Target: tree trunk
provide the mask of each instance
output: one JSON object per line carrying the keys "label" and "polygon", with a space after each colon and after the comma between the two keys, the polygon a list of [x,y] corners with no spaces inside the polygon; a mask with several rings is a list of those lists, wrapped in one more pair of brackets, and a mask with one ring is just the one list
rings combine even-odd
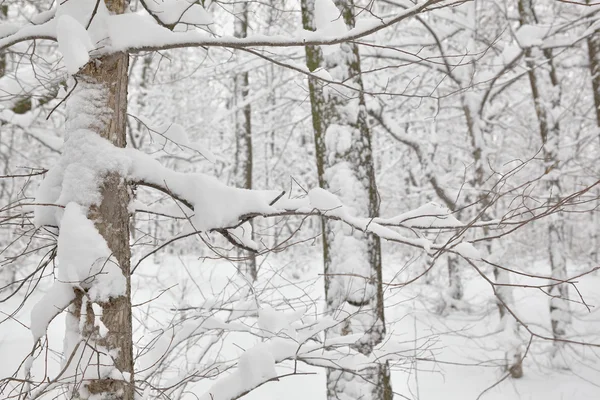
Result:
{"label": "tree trunk", "polygon": [[[589,65],[591,76],[591,80],[593,92],[593,97],[597,124],[600,128],[600,32],[597,30],[587,38],[587,42],[589,61]],[[587,0],[588,5],[591,0]],[[600,140],[600,132],[598,137]]]}
{"label": "tree trunk", "polygon": [[[558,113],[552,111],[560,106],[560,86],[552,58],[551,50],[544,50],[542,56],[545,66],[537,66],[533,60],[534,52],[532,48],[526,48],[525,54],[529,80],[539,126],[539,132],[543,147],[542,151],[545,163],[545,173],[553,175],[547,180],[546,187],[548,194],[548,206],[550,207],[560,200],[560,184],[559,175],[554,170],[559,167],[558,150],[560,135],[560,128],[558,120],[549,118]],[[568,284],[556,284],[556,281],[551,281],[553,285],[549,291],[551,327],[554,339],[559,339],[564,337],[571,318],[568,300]],[[561,219],[549,218],[548,229],[548,254],[552,277],[559,280],[567,278],[566,261],[563,234],[563,223]],[[520,0],[518,6],[521,25],[538,23],[533,5],[532,0]]]}
{"label": "tree trunk", "polygon": [[[4,76],[6,72],[7,62],[6,50],[0,50],[0,77]],[[7,19],[8,13],[8,5],[6,4],[0,4],[0,23],[2,23],[2,21]]]}
{"label": "tree trunk", "polygon": [[[588,36],[587,41],[589,60],[589,66],[590,70],[594,104],[597,126],[600,128],[600,31],[596,30],[592,35]],[[593,233],[595,247],[594,260],[596,263],[600,262],[600,219],[597,212],[595,215],[594,213],[595,225],[594,223],[595,229]],[[600,142],[600,129],[599,130],[598,138]],[[586,0],[589,5],[591,0]],[[597,192],[598,199],[600,197]]]}
{"label": "tree trunk", "polygon": [[[353,207],[359,215],[378,216],[378,199],[371,146],[371,134],[367,119],[358,47],[354,44],[344,43],[332,56],[325,56],[321,48],[306,46],[307,67],[312,71],[320,67],[326,67],[335,80],[352,86],[356,89],[346,93],[339,93],[337,87],[328,93],[318,80],[309,78],[309,84],[319,186],[337,195],[343,203]],[[364,336],[356,344],[357,351],[368,355],[385,337],[385,328],[382,279],[381,250],[379,239],[374,236],[361,237],[340,222],[322,222],[326,303],[327,310],[330,314],[348,316],[343,323],[327,332],[329,336],[363,332]],[[352,398],[386,400],[392,398],[389,367],[384,364],[361,375],[368,385],[352,373],[333,369],[327,371],[327,399]],[[305,29],[314,30],[314,0],[302,0],[302,16]],[[354,27],[353,1],[335,1],[348,28]],[[361,275],[367,279],[343,276],[350,273]]]}
{"label": "tree trunk", "polygon": [[[253,157],[252,138],[251,105],[243,103],[247,100],[249,93],[249,74],[247,71],[234,76],[234,107],[236,107],[235,122],[236,147],[234,168],[235,184],[236,186],[248,189],[252,189],[253,183]],[[247,1],[236,6],[234,16],[235,20],[234,25],[234,36],[238,38],[245,38],[248,33],[248,17],[249,5]],[[246,272],[254,282],[257,277],[257,271],[256,258],[253,253],[248,252],[242,261],[245,274]],[[251,227],[254,222],[250,221]]]}
{"label": "tree trunk", "polygon": [[[85,391],[79,391],[79,397],[96,396],[100,399],[134,400],[134,372],[132,334],[132,313],[130,275],[129,216],[128,208],[131,192],[129,186],[117,173],[110,173],[105,176],[100,188],[102,197],[100,204],[90,207],[88,217],[105,240],[114,258],[117,262],[126,280],[126,294],[98,304],[102,307],[101,321],[109,332],[103,337],[94,325],[95,317],[93,307],[83,291],[76,289],[76,299],[70,307],[67,324],[73,327],[73,323],[79,324],[82,339],[97,352],[108,350],[122,379],[99,375],[100,368],[93,364],[94,360],[89,360],[86,373]],[[98,58],[85,65],[75,77],[77,82],[73,96],[85,102],[85,96],[75,96],[76,91],[92,89],[102,92],[104,105],[108,110],[106,119],[99,123],[93,113],[99,105],[90,100],[90,104],[76,104],[77,117],[78,121],[92,120],[85,128],[91,130],[117,147],[126,147],[126,123],[128,72],[129,56],[125,53],[115,53]],[[111,13],[119,14],[125,12],[128,2],[124,0],[105,1],[106,5]],[[87,116],[83,115],[88,109],[92,115]],[[70,145],[67,139],[65,147]]]}

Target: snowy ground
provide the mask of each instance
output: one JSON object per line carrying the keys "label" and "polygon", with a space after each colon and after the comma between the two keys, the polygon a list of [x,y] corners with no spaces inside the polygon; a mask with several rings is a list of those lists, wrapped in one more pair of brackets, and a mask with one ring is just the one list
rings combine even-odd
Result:
{"label": "snowy ground", "polygon": [[[558,357],[565,357],[571,369],[561,369],[551,360],[552,344],[534,339],[524,364],[525,376],[519,380],[507,379],[488,390],[505,376],[502,366],[504,361],[503,337],[499,330],[499,319],[488,284],[472,271],[465,271],[465,311],[452,310],[443,315],[434,312],[441,303],[440,287],[424,284],[424,279],[403,289],[388,287],[386,297],[389,340],[414,348],[417,359],[402,359],[393,369],[393,388],[399,398],[427,400],[451,399],[600,399],[600,349],[591,347],[567,346]],[[222,298],[241,291],[245,284],[231,263],[168,256],[141,265],[134,280],[134,292],[136,341],[140,347],[148,343],[171,322],[190,315],[193,311],[174,313],[171,309],[198,306],[207,298]],[[256,292],[261,302],[271,302],[279,308],[308,308],[315,314],[322,301],[322,282],[319,261],[298,257],[291,261],[270,256],[262,265]],[[325,399],[325,375],[320,368],[301,366],[297,370],[313,374],[287,377],[278,382],[269,382],[247,395],[246,399]],[[27,305],[0,326],[0,377],[10,376],[31,348],[32,340],[28,331],[29,311],[36,300],[31,298]],[[519,316],[536,332],[547,334],[549,329],[548,298],[537,289],[519,289],[515,294]],[[572,339],[600,343],[600,318],[594,308],[589,313],[582,305],[574,304]],[[256,342],[257,338],[244,333],[235,333],[228,336],[211,355],[218,359],[231,359]],[[600,304],[600,276],[588,276],[581,279],[578,287],[589,305]],[[400,282],[418,266],[413,265],[402,271],[404,264],[395,266],[393,256],[386,258],[385,281],[395,283]],[[163,371],[164,377],[175,377],[190,361],[202,342],[183,351],[178,360]],[[64,319],[59,317],[51,324],[48,336],[50,347],[57,352],[61,350]],[[189,399],[202,394],[211,386],[212,381],[204,379],[187,387]],[[49,377],[58,373],[59,354],[48,352]],[[16,298],[0,306],[3,318],[14,312],[21,299]],[[278,366],[278,374],[292,373],[293,363]],[[34,375],[43,376],[43,362],[34,365]],[[528,336],[522,331],[523,343],[527,344]]]}

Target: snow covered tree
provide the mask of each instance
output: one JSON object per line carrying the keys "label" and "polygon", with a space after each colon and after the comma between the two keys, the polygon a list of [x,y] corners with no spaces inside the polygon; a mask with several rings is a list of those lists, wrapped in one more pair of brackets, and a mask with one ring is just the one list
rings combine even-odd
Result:
{"label": "snow covered tree", "polygon": [[[477,372],[483,360],[505,370],[502,378],[520,376],[523,361],[538,363],[548,341],[579,346],[597,346],[585,323],[594,323],[585,314],[566,320],[588,304],[565,296],[593,271],[574,250],[590,247],[597,185],[597,134],[591,92],[575,89],[590,82],[585,44],[594,12],[573,23],[578,13],[524,1],[507,4],[425,0],[418,2],[317,1],[221,2],[185,0],[79,0],[36,2],[13,0],[0,27],[0,51],[10,50],[9,70],[0,79],[0,154],[9,156],[0,183],[1,266],[17,273],[1,291],[0,304],[11,303],[0,324],[30,331],[35,343],[11,359],[12,371],[0,376],[1,396],[35,399],[66,394],[78,398],[189,398],[233,400],[279,379],[303,374],[300,364],[328,371],[327,397],[392,399],[391,372],[395,373],[394,389],[402,394],[407,380],[418,386],[423,363],[435,363],[438,349],[427,345],[433,337],[472,360],[471,348],[457,346],[448,337],[462,337],[479,345]],[[228,259],[230,254],[256,254],[261,263],[286,249],[272,278],[259,277],[253,284],[239,274],[222,284],[187,268],[183,259],[156,255],[164,249],[203,260]],[[298,259],[295,244],[309,242],[301,251],[314,251],[318,220],[322,220],[325,312],[297,278],[276,275]],[[546,301],[550,293],[551,310],[525,306],[532,292]],[[63,350],[56,351],[57,318],[67,320]],[[29,181],[42,174],[43,180],[35,197],[17,178]],[[392,261],[383,269],[380,240],[402,245],[383,253]],[[43,169],[18,176],[13,172],[22,162]],[[425,275],[441,281],[440,286],[413,284]],[[181,285],[171,299],[157,299],[170,293],[165,282]],[[455,309],[438,316],[440,299]],[[458,259],[448,278],[446,258]],[[18,311],[31,315],[31,323],[19,321]],[[252,337],[251,344],[236,342],[238,335]],[[543,169],[535,155],[542,142]],[[523,350],[521,336],[529,334],[529,346]],[[419,268],[410,268],[415,255],[421,258]],[[154,270],[140,272],[154,258]],[[305,149],[313,133],[315,148]],[[38,264],[23,259],[40,255]],[[279,231],[265,240],[264,231]],[[296,290],[291,300],[281,293]],[[245,169],[251,159],[259,168]],[[218,149],[215,156],[202,143]],[[552,264],[552,273],[539,273]]]}
{"label": "snow covered tree", "polygon": [[[328,47],[306,46],[307,66],[314,73],[320,73],[337,82],[345,82],[345,88],[330,88],[315,78],[309,78],[309,85],[319,186],[335,194],[346,204],[351,206],[357,214],[375,218],[379,212],[379,201],[375,177],[371,139],[371,131],[368,125],[359,49],[354,43],[344,43],[338,46]],[[342,325],[330,331],[330,335],[347,335],[355,333],[365,333],[356,345],[360,352],[367,354],[385,338],[385,324],[383,295],[381,249],[379,238],[373,235],[363,236],[346,227],[340,222],[329,222],[323,219],[322,235],[325,281],[325,293],[328,312],[353,315]],[[387,365],[381,365],[365,377],[370,387],[356,380],[354,374],[336,370],[329,370],[327,376],[328,399],[349,398],[392,399],[389,371]],[[302,16],[305,29],[331,34],[342,34],[355,26],[355,9],[352,1],[339,1],[335,3],[328,0],[304,1],[302,3]]]}
{"label": "snow covered tree", "polygon": [[[235,186],[249,189],[253,189],[253,153],[252,130],[252,108],[249,96],[249,72],[246,71],[234,77],[234,98],[233,105],[236,109],[235,116],[235,140],[236,146],[235,153],[234,172],[235,178],[234,180]],[[249,3],[245,1],[234,8],[234,36],[238,38],[244,38],[248,36],[249,12]],[[256,281],[257,273],[256,256],[251,253],[243,258],[240,263],[252,279]]]}
{"label": "snow covered tree", "polygon": [[[132,183],[157,189],[176,197],[188,210],[197,210],[192,226],[201,231],[217,230],[233,243],[247,249],[257,246],[238,227],[238,220],[249,221],[243,216],[282,211],[271,208],[282,194],[233,190],[229,195],[228,216],[219,214],[214,207],[228,190],[202,176],[190,176],[191,182],[183,182],[175,173],[168,171],[140,153],[126,149],[127,88],[128,84],[128,51],[147,48],[151,49],[211,45],[239,46],[260,45],[261,41],[240,39],[221,43],[209,37],[194,37],[175,30],[177,24],[201,25],[207,22],[205,10],[197,3],[175,2],[160,4],[141,1],[147,16],[129,13],[127,0],[104,1],[74,0],[59,5],[20,30],[9,29],[8,34],[0,43],[2,48],[25,40],[40,39],[56,39],[69,75],[69,92],[65,99],[67,107],[67,132],[59,163],[50,170],[38,192],[35,219],[37,225],[58,229],[58,278],[51,289],[32,311],[32,331],[38,346],[48,324],[63,309],[68,308],[65,368],[72,384],[71,389],[76,396],[133,399],[135,383],[133,358],[131,305],[129,223]],[[353,135],[340,129],[328,148],[335,148],[331,165],[344,168],[344,157],[350,157],[363,171],[357,182],[365,181],[368,202],[355,210],[371,220],[377,215],[377,203],[364,101],[360,94],[354,107],[359,113],[348,122],[362,144],[360,151],[354,152],[348,147]],[[366,289],[357,289],[348,303],[359,309],[367,305],[372,309],[365,326],[366,335],[357,346],[365,355],[382,340],[384,333],[380,257],[378,239],[370,235],[370,245],[360,257],[367,257],[377,283],[369,283]],[[357,46],[344,44],[349,50],[342,53],[355,58],[341,68],[342,74],[353,73],[360,86],[360,70]],[[330,212],[319,191],[308,196],[321,213]],[[305,39],[292,38],[275,44],[279,46],[304,46]],[[345,7],[345,24],[354,24],[351,7]],[[411,15],[402,13],[375,29],[379,29]],[[366,220],[354,223],[362,230],[373,232]],[[335,32],[343,39],[333,39],[341,43],[348,41],[342,32]],[[342,234],[337,239],[355,240],[352,235]],[[385,367],[377,376],[389,379]],[[429,3],[415,6],[414,12],[424,9]],[[313,40],[314,44],[326,43],[332,39]],[[55,382],[37,390],[45,393]],[[207,199],[203,191],[219,195]],[[373,32],[371,28],[357,34],[361,36]],[[346,320],[343,330],[354,329]],[[337,113],[352,112],[339,107]],[[186,187],[197,188],[192,195]],[[272,45],[268,38],[262,45]],[[338,271],[325,270],[331,275]]]}
{"label": "snow covered tree", "polygon": [[[544,162],[545,188],[547,192],[549,208],[560,202],[561,196],[560,170],[561,162],[559,155],[561,136],[559,117],[561,89],[551,49],[538,50],[529,43],[520,43],[524,48],[527,71],[532,97],[539,126],[539,133],[542,145],[542,154]],[[551,268],[553,280],[549,292],[550,298],[550,310],[552,333],[555,339],[560,339],[564,337],[571,318],[569,308],[568,285],[560,282],[567,278],[567,269],[566,250],[564,238],[565,231],[564,224],[560,219],[548,222],[548,260]],[[520,27],[520,34],[518,38],[522,41],[530,40],[531,33],[526,30],[534,28],[538,21],[532,0],[520,0],[518,4]],[[535,52],[541,53],[540,58],[545,65],[536,65]]]}

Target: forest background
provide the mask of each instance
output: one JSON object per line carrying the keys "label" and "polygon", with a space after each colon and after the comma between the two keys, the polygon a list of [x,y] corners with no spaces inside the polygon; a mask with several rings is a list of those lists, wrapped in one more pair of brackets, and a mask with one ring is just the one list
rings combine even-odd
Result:
{"label": "forest background", "polygon": [[0,397],[5,398],[213,398],[448,399],[593,398],[600,396],[599,320],[597,312],[600,259],[600,5],[583,1],[385,1],[187,1],[5,0],[0,3],[0,356]]}

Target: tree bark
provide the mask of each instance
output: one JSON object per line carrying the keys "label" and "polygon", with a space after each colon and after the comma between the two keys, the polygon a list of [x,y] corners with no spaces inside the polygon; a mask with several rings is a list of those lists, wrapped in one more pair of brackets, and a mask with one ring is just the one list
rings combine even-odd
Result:
{"label": "tree bark", "polygon": [[[589,66],[591,77],[592,90],[597,126],[600,128],[600,31],[596,30],[592,35],[588,36],[587,43],[589,62]],[[597,263],[600,262],[600,219],[597,213],[595,215],[595,223],[594,238],[595,248],[594,259]],[[599,130],[598,138],[600,144],[600,129]],[[587,0],[586,3],[591,5],[591,1]]]}
{"label": "tree bark", "polygon": [[[597,126],[600,127],[600,33],[597,29],[592,35],[588,36],[587,40],[587,44],[589,60],[589,66],[591,77],[593,96]],[[590,4],[590,0],[586,0],[587,4]],[[600,132],[598,137],[600,141]]]}
{"label": "tree bark", "polygon": [[[6,50],[0,50],[0,77],[4,76],[6,72],[7,63]],[[0,4],[0,23],[4,20],[6,20],[8,15],[8,5],[6,4]]]}
{"label": "tree bark", "polygon": [[[334,55],[325,56],[321,48],[306,46],[307,67],[312,71],[325,66],[336,81],[343,81],[356,89],[346,93],[337,93],[337,88],[328,92],[317,79],[309,78],[309,85],[319,186],[336,194],[346,204],[351,205],[359,214],[377,217],[379,206],[371,144],[371,133],[367,121],[359,52],[357,45],[345,42]],[[382,341],[385,335],[385,325],[382,280],[381,250],[379,239],[372,235],[360,237],[339,222],[322,222],[326,304],[328,313],[349,315],[340,326],[329,331],[327,335],[332,336],[363,332],[365,336],[356,343],[356,349],[364,354],[370,354],[374,347]],[[327,370],[327,399],[352,398],[386,400],[392,398],[389,368],[386,363],[361,374],[367,385],[353,373],[332,369]],[[302,15],[304,29],[315,30],[313,18],[314,0],[302,0]],[[335,1],[348,28],[354,27],[353,1]],[[352,272],[369,279],[355,278],[339,275]]]}
{"label": "tree bark", "polygon": [[[90,207],[88,217],[105,240],[126,281],[126,294],[98,304],[102,307],[101,320],[109,332],[102,337],[94,325],[94,312],[91,302],[87,301],[84,291],[76,289],[76,299],[69,309],[71,321],[80,321],[82,339],[87,341],[86,345],[100,351],[110,351],[116,368],[124,379],[115,379],[111,377],[97,376],[85,381],[83,384],[88,394],[103,399],[134,400],[134,372],[132,330],[132,312],[130,275],[129,217],[128,206],[130,201],[131,191],[128,184],[121,176],[113,172],[105,176],[100,188],[102,198],[99,204]],[[80,90],[81,86],[101,91],[105,97],[105,106],[108,110],[105,122],[89,124],[88,128],[117,147],[126,147],[126,126],[128,71],[129,58],[127,53],[115,53],[90,61],[75,76],[77,83],[73,91]],[[126,0],[105,0],[106,5],[110,12],[117,14],[124,13],[128,5]],[[87,110],[89,107],[78,105],[77,110]],[[90,104],[92,114],[96,105]],[[95,368],[88,366],[88,373]],[[89,115],[92,121],[95,115]],[[68,139],[64,146],[69,145]]]}
{"label": "tree bark", "polygon": [[[551,50],[543,50],[541,57],[545,64],[537,66],[534,61],[534,52],[532,48],[526,48],[525,53],[529,81],[538,122],[544,160],[545,173],[553,175],[547,180],[546,187],[548,194],[548,206],[551,207],[560,200],[560,192],[561,188],[559,176],[554,170],[559,168],[558,150],[560,135],[559,120],[550,118],[558,113],[552,111],[560,106],[560,85],[555,67],[553,62]],[[549,291],[551,327],[554,339],[563,338],[571,319],[568,298],[568,284],[557,284],[554,280]],[[563,223],[561,219],[550,219],[547,229],[548,237],[548,255],[552,276],[556,279],[566,279],[567,272],[563,233]],[[536,24],[537,20],[532,0],[519,0],[518,7],[521,25]]]}
{"label": "tree bark", "polygon": [[[252,189],[253,185],[253,157],[251,107],[250,103],[244,104],[249,96],[249,71],[242,72],[234,77],[234,107],[240,107],[235,114],[235,131],[236,147],[234,168],[235,184],[236,186],[248,189]],[[245,38],[248,33],[248,21],[249,3],[246,1],[236,6],[234,29],[234,36],[238,38]],[[246,252],[244,259],[241,263],[245,273],[249,275],[254,282],[257,277],[257,269],[256,258],[253,253]],[[249,224],[253,225],[252,220]]]}

